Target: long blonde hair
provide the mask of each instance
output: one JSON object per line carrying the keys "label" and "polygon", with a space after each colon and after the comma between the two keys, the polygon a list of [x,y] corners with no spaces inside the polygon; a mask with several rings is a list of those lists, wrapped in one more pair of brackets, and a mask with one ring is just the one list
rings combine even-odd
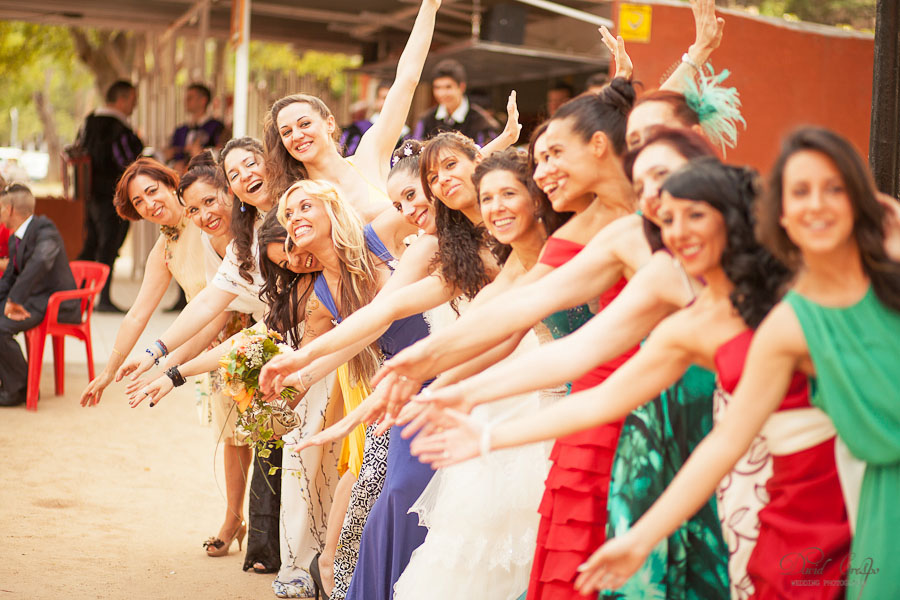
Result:
{"label": "long blonde hair", "polygon": [[[340,311],[343,318],[371,302],[379,290],[377,283],[377,262],[368,249],[365,239],[363,221],[352,207],[341,200],[336,188],[328,181],[304,179],[296,182],[287,189],[278,201],[277,219],[287,229],[285,214],[287,198],[295,192],[301,191],[311,198],[321,201],[331,224],[331,239],[340,262],[340,279],[338,287],[338,295]],[[363,380],[367,382],[374,376],[380,362],[380,349],[376,340],[349,362],[351,376],[356,381]]]}

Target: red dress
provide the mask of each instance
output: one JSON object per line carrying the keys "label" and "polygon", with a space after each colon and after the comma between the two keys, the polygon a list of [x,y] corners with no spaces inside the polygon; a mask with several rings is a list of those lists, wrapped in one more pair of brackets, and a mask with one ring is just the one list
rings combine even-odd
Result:
{"label": "red dress", "polygon": [[[558,439],[551,453],[552,464],[545,483],[545,492],[539,509],[541,519],[527,598],[531,600],[582,599],[595,599],[597,594],[583,595],[573,590],[578,568],[605,540],[607,513],[607,497],[612,463],[623,421],[601,426]],[[551,237],[547,242],[540,262],[556,267],[564,264],[584,248],[581,244]],[[621,356],[594,369],[572,384],[572,393],[597,386],[636,351],[637,346]],[[599,297],[598,308],[602,309],[615,298],[627,282],[624,278]],[[589,318],[586,308],[579,307],[570,311],[581,311]],[[564,332],[555,331],[550,327],[555,337]]]}
{"label": "red dress", "polygon": [[[12,232],[4,226],[5,225],[0,224],[0,259],[8,257],[8,243]],[[4,269],[0,267],[0,277],[4,273]]]}
{"label": "red dress", "polygon": [[[753,599],[820,599],[843,598],[845,590],[843,568],[849,553],[851,538],[847,514],[835,464],[834,434],[823,433],[809,435],[822,415],[790,412],[810,408],[807,378],[803,373],[795,373],[786,397],[762,430],[773,458],[773,474],[766,484],[770,502],[758,512],[759,534],[747,566],[747,572],[754,587]],[[731,393],[737,387],[753,333],[749,329],[721,346],[714,357],[722,388]],[[774,419],[797,419],[791,427],[774,428]],[[796,441],[808,436],[809,443]],[[804,427],[804,419],[808,419],[808,427]]]}

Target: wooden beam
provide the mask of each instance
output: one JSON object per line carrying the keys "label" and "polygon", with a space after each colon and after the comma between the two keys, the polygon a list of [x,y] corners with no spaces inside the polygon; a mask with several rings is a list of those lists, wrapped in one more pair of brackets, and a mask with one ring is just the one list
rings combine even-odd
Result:
{"label": "wooden beam", "polygon": [[900,121],[900,38],[900,7],[896,0],[878,0],[876,11],[876,26],[875,31],[872,106],[870,128],[869,161],[878,190],[900,199]]}

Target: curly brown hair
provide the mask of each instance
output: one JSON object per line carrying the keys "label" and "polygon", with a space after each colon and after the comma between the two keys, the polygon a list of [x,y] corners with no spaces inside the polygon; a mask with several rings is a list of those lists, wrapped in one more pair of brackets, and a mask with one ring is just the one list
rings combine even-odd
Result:
{"label": "curly brown hair", "polygon": [[420,158],[420,175],[424,193],[434,208],[438,251],[430,266],[433,271],[439,271],[443,279],[471,300],[486,285],[491,282],[480,254],[481,250],[486,247],[488,236],[484,226],[473,224],[461,211],[449,208],[434,195],[428,183],[429,176],[436,168],[442,151],[448,151],[474,162],[478,154],[478,148],[472,140],[461,133],[450,131],[438,134],[426,143]]}
{"label": "curly brown hair", "polygon": [[[252,272],[256,266],[252,247],[257,218],[259,211],[255,206],[241,202],[232,191],[235,200],[232,204],[232,211],[231,228],[235,253],[238,263],[238,271],[241,277],[250,283],[253,282]],[[224,161],[228,154],[235,149],[242,149],[253,154],[255,158],[265,164],[264,151],[262,145],[257,139],[250,137],[242,137],[229,140],[220,153],[219,161],[223,176],[227,182],[228,176],[225,170]]]}
{"label": "curly brown hair", "polygon": [[153,158],[141,157],[134,161],[123,173],[117,184],[113,201],[116,210],[120,217],[132,221],[138,221],[142,218],[133,205],[129,196],[128,188],[133,180],[139,175],[144,175],[170,188],[173,192],[178,189],[179,181],[179,175],[172,169],[160,163]]}

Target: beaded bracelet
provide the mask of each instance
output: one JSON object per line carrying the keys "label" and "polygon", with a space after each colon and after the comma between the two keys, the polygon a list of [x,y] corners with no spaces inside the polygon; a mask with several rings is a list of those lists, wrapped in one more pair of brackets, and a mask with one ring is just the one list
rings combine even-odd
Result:
{"label": "beaded bracelet", "polygon": [[163,357],[168,355],[169,353],[166,345],[159,339],[157,339],[154,343],[160,350],[162,353]]}
{"label": "beaded bracelet", "polygon": [[155,365],[159,366],[159,359],[150,348],[146,348],[145,351],[153,360]]}

